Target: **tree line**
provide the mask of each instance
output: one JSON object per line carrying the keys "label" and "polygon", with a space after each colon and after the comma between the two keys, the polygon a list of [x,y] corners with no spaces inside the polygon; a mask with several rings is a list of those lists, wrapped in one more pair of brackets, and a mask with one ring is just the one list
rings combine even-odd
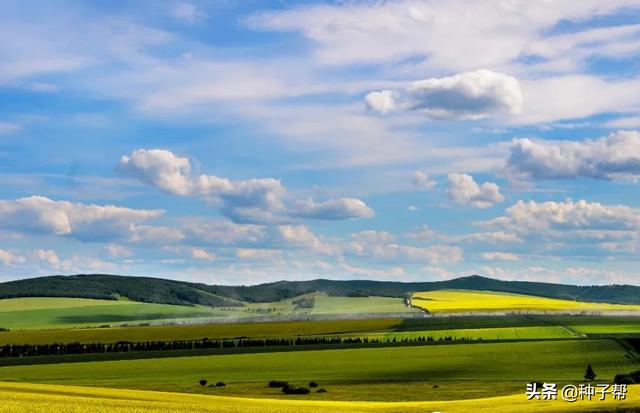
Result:
{"label": "tree line", "polygon": [[399,344],[427,344],[439,342],[462,342],[471,340],[466,338],[456,338],[449,336],[436,339],[430,336],[418,336],[420,337],[387,338],[383,339],[364,337],[308,337],[286,338],[263,338],[217,339],[211,340],[207,338],[196,340],[155,341],[137,342],[122,341],[114,343],[81,343],[77,342],[67,343],[39,344],[8,344],[0,347],[0,358],[63,355],[158,351],[192,350],[207,349],[229,349],[271,347],[289,347],[321,345],[326,346],[336,345]]}

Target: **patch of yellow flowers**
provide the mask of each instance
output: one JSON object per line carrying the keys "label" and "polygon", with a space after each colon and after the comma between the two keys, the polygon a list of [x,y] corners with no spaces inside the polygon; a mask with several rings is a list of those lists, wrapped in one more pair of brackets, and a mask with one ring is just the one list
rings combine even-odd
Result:
{"label": "patch of yellow flowers", "polygon": [[485,312],[567,312],[576,313],[581,312],[634,311],[640,311],[640,305],[627,305],[600,303],[591,303],[514,294],[484,291],[452,290],[436,290],[438,291],[418,292],[412,295],[412,305],[425,309],[433,313],[439,313],[456,312],[460,313]]}
{"label": "patch of yellow flowers", "polygon": [[469,400],[433,402],[351,402],[240,398],[146,391],[52,385],[0,382],[0,393],[2,397],[0,411],[12,413],[82,413],[87,412],[126,413],[203,413],[207,412],[226,413],[302,413],[357,412],[403,413],[416,412],[478,412],[482,413],[519,412],[554,412],[593,411],[609,411],[613,408],[621,408],[640,407],[640,385],[630,386],[626,400],[584,401],[569,403],[559,400],[551,401],[527,400],[524,392],[516,395]]}

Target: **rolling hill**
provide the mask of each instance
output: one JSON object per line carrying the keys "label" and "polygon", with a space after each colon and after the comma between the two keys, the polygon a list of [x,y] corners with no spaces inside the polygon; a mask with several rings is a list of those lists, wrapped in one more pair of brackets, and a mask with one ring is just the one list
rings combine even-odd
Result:
{"label": "rolling hill", "polygon": [[244,303],[259,303],[274,302],[314,292],[321,292],[330,296],[347,297],[379,296],[384,297],[402,297],[410,293],[448,289],[492,291],[530,295],[567,300],[610,303],[615,304],[640,304],[640,287],[627,285],[581,286],[535,282],[503,281],[475,275],[445,281],[404,283],[388,281],[350,280],[345,281],[321,279],[306,281],[284,281],[248,286],[208,285],[156,278],[97,274],[83,274],[67,276],[59,275],[25,279],[0,283],[0,298],[35,297],[71,297],[115,300],[121,297],[140,302],[182,305],[202,305],[220,307],[240,306]]}

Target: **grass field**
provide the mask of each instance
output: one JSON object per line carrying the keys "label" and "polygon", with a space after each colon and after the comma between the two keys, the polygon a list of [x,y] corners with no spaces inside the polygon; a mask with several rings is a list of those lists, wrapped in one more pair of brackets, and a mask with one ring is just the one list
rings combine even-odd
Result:
{"label": "grass field", "polygon": [[353,333],[364,333],[393,330],[402,324],[402,320],[397,318],[381,319],[341,320],[293,321],[285,322],[192,324],[194,325],[99,328],[44,330],[35,330],[0,332],[0,345],[9,344],[37,344],[77,342],[88,343],[94,342],[111,343],[119,341],[132,341],[136,342],[147,341],[196,340],[206,338],[213,339],[247,337],[288,337],[300,335],[319,335]]}
{"label": "grass field", "polygon": [[436,291],[419,292],[412,295],[412,305],[422,308],[432,313],[465,313],[506,312],[590,312],[635,311],[640,312],[640,305],[626,305],[599,303],[590,303],[506,293],[483,291],[451,290],[440,290]]}
{"label": "grass field", "polygon": [[410,318],[380,318],[353,320],[331,320],[264,322],[247,322],[131,327],[38,330],[17,330],[0,333],[0,345],[11,344],[40,344],[82,342],[80,343],[131,341],[135,342],[212,339],[218,339],[248,337],[255,338],[309,336],[348,336],[384,339],[430,336],[436,340],[446,337],[492,340],[570,338],[587,334],[640,335],[640,317],[570,316],[534,316],[512,315],[508,316],[442,317]]}
{"label": "grass field", "polygon": [[153,304],[128,301],[80,299],[76,298],[16,298],[0,300],[0,327],[12,329],[32,329],[95,326],[107,324],[141,323],[155,321],[182,319],[191,319],[195,317],[211,317],[216,316],[216,311],[206,307],[193,307],[159,304]]}
{"label": "grass field", "polygon": [[571,338],[579,335],[565,328],[558,326],[540,326],[536,327],[517,327],[495,328],[460,329],[401,332],[376,333],[367,335],[368,337],[387,338],[394,338],[399,339],[406,338],[425,337],[429,336],[436,340],[447,337],[452,337],[458,339],[481,340],[500,340],[533,339]]}
{"label": "grass field", "polygon": [[[586,364],[592,364],[600,380],[610,380],[617,373],[636,370],[638,366],[615,340],[570,340],[404,347],[304,351],[292,352],[223,355],[194,357],[17,366],[0,368],[1,380],[56,384],[174,391],[252,397],[283,397],[278,391],[264,387],[269,380],[285,380],[301,385],[316,379],[329,393],[301,396],[308,399],[340,400],[399,401],[406,400],[440,400],[481,397],[490,385],[492,394],[508,394],[522,391],[525,382],[535,380],[562,382],[576,382],[581,380]],[[227,387],[220,389],[201,387],[196,383],[201,377],[213,382],[221,380],[227,383]]]}
{"label": "grass field", "polygon": [[382,313],[412,313],[419,312],[419,310],[405,306],[402,298],[380,297],[335,297],[324,294],[316,294],[314,298],[314,307],[311,309],[310,314],[344,314],[363,313],[377,314]]}
{"label": "grass field", "polygon": [[378,297],[330,297],[325,294],[307,294],[314,304],[314,308],[300,308],[294,303],[299,297],[272,303],[248,303],[244,306],[213,308],[201,306],[183,306],[134,302],[125,300],[99,300],[75,298],[50,298],[44,297],[5,299],[0,299],[0,327],[13,330],[30,329],[58,329],[62,328],[131,325],[149,323],[188,323],[196,319],[200,322],[227,319],[239,320],[251,318],[277,317],[337,315],[384,314],[416,313],[420,311],[406,306],[401,298]]}
{"label": "grass field", "polygon": [[90,411],[98,411],[108,413],[152,413],[161,412],[184,413],[200,412],[233,413],[317,413],[342,412],[365,413],[373,412],[388,413],[431,412],[466,413],[470,411],[483,413],[520,412],[553,412],[600,411],[633,411],[640,403],[640,385],[630,386],[627,400],[586,401],[568,403],[561,400],[549,401],[534,400],[528,402],[523,394],[458,401],[438,402],[403,402],[399,403],[311,401],[244,398],[238,398],[130,390],[120,390],[114,393],[113,389],[6,383],[0,382],[0,391],[3,396],[3,411],[14,413],[48,413],[52,411],[70,413],[82,413]]}
{"label": "grass field", "polygon": [[561,316],[559,317],[549,318],[543,321],[565,326],[581,334],[610,334],[633,335],[640,335],[640,316],[593,316],[589,317],[573,316]]}

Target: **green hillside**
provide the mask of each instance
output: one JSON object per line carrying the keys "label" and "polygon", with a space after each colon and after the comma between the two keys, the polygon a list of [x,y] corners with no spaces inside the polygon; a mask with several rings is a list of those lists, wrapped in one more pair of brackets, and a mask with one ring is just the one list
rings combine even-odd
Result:
{"label": "green hillside", "polygon": [[278,302],[314,292],[319,292],[335,297],[404,297],[407,293],[451,289],[478,290],[515,293],[568,300],[626,304],[640,304],[640,287],[627,285],[581,286],[532,282],[504,281],[478,276],[464,277],[446,281],[412,283],[358,280],[343,281],[320,279],[308,281],[282,281],[251,286],[232,286],[199,284],[156,278],[94,274],[82,275],[40,277],[0,283],[0,298],[33,297],[71,297],[113,300],[123,297],[139,302],[181,305],[201,305],[219,307],[240,306],[244,303],[259,303]]}

